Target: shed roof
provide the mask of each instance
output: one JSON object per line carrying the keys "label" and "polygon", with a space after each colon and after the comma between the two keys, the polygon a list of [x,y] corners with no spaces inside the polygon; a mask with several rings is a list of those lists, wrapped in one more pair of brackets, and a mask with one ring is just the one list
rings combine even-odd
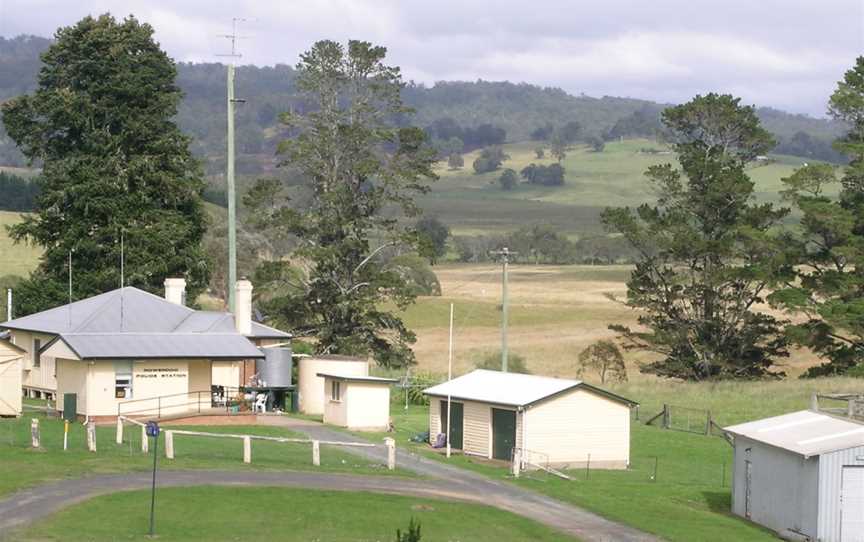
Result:
{"label": "shed roof", "polygon": [[331,379],[349,382],[375,383],[380,384],[390,384],[398,382],[398,379],[370,376],[348,375],[343,375],[324,373],[316,373],[318,377],[328,378]]}
{"label": "shed roof", "polygon": [[264,358],[264,354],[243,336],[236,333],[73,333],[59,335],[43,349],[48,350],[55,342],[62,341],[81,359],[176,359],[195,358],[218,359],[241,359]]}
{"label": "shed roof", "polygon": [[489,403],[516,406],[526,406],[571,389],[580,387],[613,400],[630,405],[638,403],[578,380],[563,379],[541,376],[478,369],[467,374],[424,390],[424,394]]}
{"label": "shed roof", "polygon": [[754,421],[724,428],[729,433],[793,452],[806,457],[810,457],[864,445],[864,424],[812,411],[799,411],[783,415]]}

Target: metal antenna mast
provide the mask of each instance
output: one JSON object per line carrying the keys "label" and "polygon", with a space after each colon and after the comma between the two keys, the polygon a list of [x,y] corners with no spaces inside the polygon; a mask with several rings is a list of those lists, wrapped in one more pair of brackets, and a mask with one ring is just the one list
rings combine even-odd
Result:
{"label": "metal antenna mast", "polygon": [[491,255],[501,257],[503,266],[502,289],[502,319],[501,328],[502,372],[508,372],[508,346],[507,339],[509,310],[508,303],[508,265],[511,257],[519,253],[509,250],[506,246],[502,250],[492,251]]}
{"label": "metal antenna mast", "polygon": [[246,20],[241,18],[232,18],[232,33],[221,36],[231,40],[231,54],[216,55],[230,58],[227,64],[227,170],[228,227],[228,301],[229,311],[233,313],[235,309],[235,286],[237,278],[236,223],[235,161],[234,120],[234,103],[246,101],[235,99],[234,92],[234,74],[235,70],[234,59],[242,57],[237,51],[237,41],[244,37],[237,34],[237,23]]}

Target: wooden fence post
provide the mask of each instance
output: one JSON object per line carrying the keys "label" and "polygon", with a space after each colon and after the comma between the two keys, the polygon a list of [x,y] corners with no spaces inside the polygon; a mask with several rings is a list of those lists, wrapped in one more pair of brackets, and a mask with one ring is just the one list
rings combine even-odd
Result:
{"label": "wooden fence post", "polygon": [[705,431],[706,436],[710,436],[712,432],[712,425],[713,421],[712,414],[710,410],[707,410],[706,430]]}
{"label": "wooden fence post", "polygon": [[34,448],[40,448],[40,437],[39,422],[37,418],[31,418],[31,446]]}
{"label": "wooden fence post", "polygon": [[312,440],[312,461],[314,466],[320,466],[320,444],[318,440]]}
{"label": "wooden fence post", "polygon": [[141,449],[142,453],[148,453],[149,449],[149,443],[147,434],[146,430],[146,426],[141,425]]}
{"label": "wooden fence post", "polygon": [[165,433],[165,454],[167,459],[174,459],[174,435],[172,430],[166,430]]}
{"label": "wooden fence post", "polygon": [[89,452],[97,452],[96,441],[96,433],[95,422],[91,421],[87,423],[87,444]]}
{"label": "wooden fence post", "polygon": [[388,470],[394,470],[396,463],[396,458],[395,439],[388,437],[384,439],[384,440],[387,451],[387,466]]}
{"label": "wooden fence post", "polygon": [[123,424],[122,419],[118,416],[117,420],[116,435],[116,444],[120,445],[123,441]]}
{"label": "wooden fence post", "polygon": [[818,397],[817,393],[812,393],[811,398],[810,406],[810,410],[815,412],[819,412],[819,406]]}
{"label": "wooden fence post", "polygon": [[251,440],[249,436],[243,436],[243,462],[249,464],[251,463]]}
{"label": "wooden fence post", "polygon": [[520,478],[521,462],[521,451],[519,448],[515,448],[514,451],[513,456],[512,473],[515,478]]}
{"label": "wooden fence post", "polygon": [[664,404],[663,409],[663,429],[669,429],[671,424],[671,418],[669,406],[668,404]]}

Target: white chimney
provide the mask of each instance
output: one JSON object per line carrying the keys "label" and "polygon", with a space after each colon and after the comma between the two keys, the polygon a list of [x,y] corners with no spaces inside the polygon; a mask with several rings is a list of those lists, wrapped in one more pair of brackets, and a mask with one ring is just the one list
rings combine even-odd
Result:
{"label": "white chimney", "polygon": [[166,300],[172,303],[180,305],[185,305],[185,294],[186,280],[183,278],[166,278],[164,282],[165,292],[164,296]]}
{"label": "white chimney", "polygon": [[253,287],[251,281],[244,279],[236,281],[235,290],[235,326],[237,331],[242,334],[247,335],[251,335],[252,301],[252,293]]}

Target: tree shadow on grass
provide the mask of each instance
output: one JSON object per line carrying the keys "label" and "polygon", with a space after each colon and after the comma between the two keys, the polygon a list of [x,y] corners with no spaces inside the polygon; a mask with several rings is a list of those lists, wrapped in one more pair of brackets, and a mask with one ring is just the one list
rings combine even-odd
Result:
{"label": "tree shadow on grass", "polygon": [[702,493],[705,501],[712,512],[723,514],[731,514],[731,494],[727,491],[704,491]]}

